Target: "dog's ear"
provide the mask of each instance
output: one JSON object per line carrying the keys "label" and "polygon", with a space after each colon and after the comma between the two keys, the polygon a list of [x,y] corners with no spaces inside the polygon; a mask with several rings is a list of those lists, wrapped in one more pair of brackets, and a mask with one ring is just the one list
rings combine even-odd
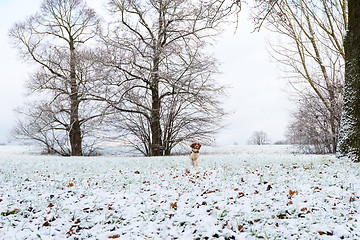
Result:
{"label": "dog's ear", "polygon": [[202,145],[199,143],[198,142],[199,148],[200,149]]}
{"label": "dog's ear", "polygon": [[192,148],[194,148],[196,144],[194,143],[193,143],[189,146]]}

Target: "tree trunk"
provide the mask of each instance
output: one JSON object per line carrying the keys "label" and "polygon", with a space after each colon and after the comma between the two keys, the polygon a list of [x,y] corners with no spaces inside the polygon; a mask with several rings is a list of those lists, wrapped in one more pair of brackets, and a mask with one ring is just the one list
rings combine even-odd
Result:
{"label": "tree trunk", "polygon": [[158,91],[154,90],[152,92],[152,100],[151,123],[151,132],[152,136],[151,153],[152,156],[161,156],[163,155],[162,148],[162,134],[160,122],[160,101]]}
{"label": "tree trunk", "polygon": [[71,39],[70,44],[70,82],[71,86],[70,101],[70,122],[69,137],[71,148],[71,156],[82,156],[82,140],[80,124],[79,119],[79,106],[78,85],[76,80],[75,57],[75,50],[73,41]]}
{"label": "tree trunk", "polygon": [[356,0],[348,0],[348,30],[344,42],[346,62],[345,63],[345,79],[344,94],[343,109],[339,136],[338,157],[348,157],[356,162],[360,162],[360,1]]}
{"label": "tree trunk", "polygon": [[329,117],[331,136],[331,147],[329,148],[330,152],[330,153],[335,154],[336,152],[337,147],[338,143],[337,144],[338,139],[339,119],[340,121],[339,116],[336,116],[337,111],[335,110],[337,109],[335,93],[333,85],[327,84],[327,88],[329,92],[330,109],[333,111],[329,111]]}
{"label": "tree trunk", "polygon": [[153,62],[152,85],[151,87],[152,97],[151,122],[150,121],[151,134],[152,138],[151,147],[151,155],[154,156],[161,156],[163,155],[162,146],[162,134],[160,120],[160,115],[161,101],[159,95],[159,55],[159,54],[156,47],[155,50],[155,54]]}

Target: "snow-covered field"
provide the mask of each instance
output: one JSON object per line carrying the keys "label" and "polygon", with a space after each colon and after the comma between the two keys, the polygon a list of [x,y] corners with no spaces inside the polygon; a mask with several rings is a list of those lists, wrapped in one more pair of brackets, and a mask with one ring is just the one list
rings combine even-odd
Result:
{"label": "snow-covered field", "polygon": [[62,157],[33,154],[33,149],[26,147],[0,146],[0,239],[182,239],[356,239],[360,239],[360,164],[339,160],[332,156],[294,154],[289,146],[232,146],[217,148],[202,147],[199,167],[195,169],[190,167],[188,156],[155,157],[151,158],[111,156],[91,157]]}

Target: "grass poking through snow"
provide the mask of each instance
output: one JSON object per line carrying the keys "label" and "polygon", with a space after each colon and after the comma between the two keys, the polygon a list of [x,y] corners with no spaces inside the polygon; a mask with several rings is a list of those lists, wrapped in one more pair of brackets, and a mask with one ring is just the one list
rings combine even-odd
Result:
{"label": "grass poking through snow", "polygon": [[35,155],[13,147],[1,147],[0,148],[0,239],[117,239],[288,239],[360,239],[360,197],[359,189],[360,169],[358,164],[339,160],[331,156],[295,155],[283,147],[240,147],[227,152],[201,154],[199,168],[191,168],[187,156],[179,156],[148,158],[108,157],[74,157],[68,158]]}

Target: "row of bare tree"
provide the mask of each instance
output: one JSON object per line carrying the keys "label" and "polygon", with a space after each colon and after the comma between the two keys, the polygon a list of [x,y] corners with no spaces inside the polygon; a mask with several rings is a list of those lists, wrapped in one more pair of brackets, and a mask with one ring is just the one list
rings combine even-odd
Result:
{"label": "row of bare tree", "polygon": [[[111,132],[113,127],[117,127],[120,134],[146,155],[167,155],[175,145],[196,137],[205,139],[217,129],[218,121],[224,114],[217,97],[223,89],[214,80],[214,75],[217,71],[215,60],[211,58],[207,48],[208,44],[219,32],[219,27],[233,11],[232,5],[240,4],[240,0],[233,1],[217,0],[210,1],[200,0],[191,1],[149,0],[144,1],[110,0],[107,8],[113,19],[106,23],[100,21],[95,12],[79,0],[44,0],[39,12],[11,29],[10,35],[24,59],[37,64],[39,69],[31,75],[27,88],[37,97],[29,106],[19,110],[25,118],[20,118],[16,134],[24,138],[41,142],[49,152],[55,152],[65,155],[79,155],[91,153],[94,141]],[[290,128],[291,136],[299,136],[297,141],[319,146],[322,152],[338,152],[340,156],[347,156],[360,162],[359,88],[358,82],[360,65],[358,44],[360,37],[360,3],[355,0],[326,1],[290,0],[255,0],[257,5],[255,13],[260,27],[265,21],[269,23],[268,27],[284,36],[286,41],[273,48],[273,57],[285,65],[300,104]]]}
{"label": "row of bare tree", "polygon": [[235,2],[195,0],[174,1],[170,0],[111,0],[108,4],[108,21],[102,20],[83,0],[44,0],[39,11],[24,21],[14,24],[9,34],[11,39],[23,58],[37,67],[27,82],[27,87],[33,100],[18,110],[20,114],[18,124],[14,132],[17,137],[37,142],[43,145],[49,153],[78,156],[93,154],[97,142],[111,137],[131,143],[135,148],[147,156],[169,155],[175,146],[194,139],[208,140],[219,128],[221,118],[226,114],[220,104],[224,88],[214,79],[218,72],[216,60],[212,56],[209,44],[221,32],[221,25],[236,8],[232,8]]}

